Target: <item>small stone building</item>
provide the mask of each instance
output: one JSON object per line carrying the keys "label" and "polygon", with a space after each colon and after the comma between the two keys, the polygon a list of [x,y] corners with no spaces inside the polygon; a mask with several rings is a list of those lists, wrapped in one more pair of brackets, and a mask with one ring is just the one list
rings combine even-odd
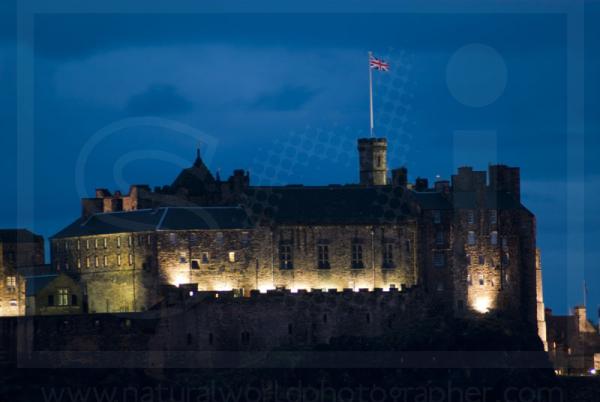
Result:
{"label": "small stone building", "polygon": [[26,315],[50,315],[73,314],[79,314],[83,312],[83,294],[79,282],[63,272],[58,274],[52,274],[33,276],[26,279]]}

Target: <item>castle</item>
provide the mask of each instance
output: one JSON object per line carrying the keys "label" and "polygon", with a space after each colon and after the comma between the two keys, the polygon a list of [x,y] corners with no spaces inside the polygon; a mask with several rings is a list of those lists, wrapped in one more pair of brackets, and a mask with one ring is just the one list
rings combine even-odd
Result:
{"label": "castle", "polygon": [[358,140],[359,184],[319,186],[251,186],[248,172],[237,170],[226,181],[213,176],[198,154],[192,166],[182,171],[171,185],[152,190],[146,185],[132,185],[128,195],[99,188],[93,198],[82,199],[82,216],[51,238],[51,263],[58,270],[74,276],[82,285],[85,308],[90,313],[144,311],[157,304],[176,287],[192,294],[197,291],[231,291],[238,296],[248,296],[252,290],[287,290],[293,292],[329,289],[376,290],[401,290],[417,286],[430,296],[451,304],[456,314],[502,309],[532,323],[543,322],[544,313],[539,259],[537,255],[535,216],[521,204],[519,168],[493,164],[487,173],[462,166],[450,180],[438,180],[431,187],[425,178],[409,183],[406,168],[392,169],[388,178],[386,138],[364,138]]}

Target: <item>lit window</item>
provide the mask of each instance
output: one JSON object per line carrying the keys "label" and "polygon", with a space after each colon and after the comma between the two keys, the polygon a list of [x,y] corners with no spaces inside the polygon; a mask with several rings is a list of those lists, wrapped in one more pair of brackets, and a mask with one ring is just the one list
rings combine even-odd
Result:
{"label": "lit window", "polygon": [[329,256],[329,252],[328,245],[324,244],[320,244],[322,245],[318,245],[317,251],[318,257],[318,268],[321,269],[329,269],[330,267]]}
{"label": "lit window", "polygon": [[471,274],[468,274],[467,277],[467,283],[470,287],[472,284],[472,279]]}
{"label": "lit window", "polygon": [[132,265],[133,263],[133,255],[131,254],[129,254],[128,259],[129,265]]}
{"label": "lit window", "polygon": [[89,268],[90,266],[90,257],[86,257],[86,268]]}
{"label": "lit window", "polygon": [[230,251],[228,254],[229,263],[230,262],[236,262],[236,252],[234,251]]}
{"label": "lit window", "polygon": [[492,231],[490,234],[490,244],[493,245],[497,245],[498,243],[498,232],[496,231]]}
{"label": "lit window", "polygon": [[364,268],[363,255],[363,251],[362,244],[357,243],[353,243],[352,246],[351,254],[352,259],[351,260],[352,268],[359,269]]}
{"label": "lit window", "polygon": [[393,243],[385,243],[383,247],[383,267],[386,268],[390,268],[394,267],[393,248]]}
{"label": "lit window", "polygon": [[433,255],[433,260],[434,266],[439,267],[443,267],[445,264],[445,257],[444,253],[440,252],[435,252]]}
{"label": "lit window", "polygon": [[6,285],[9,290],[14,290],[16,287],[16,276],[7,276],[6,279]]}
{"label": "lit window", "polygon": [[476,241],[475,231],[469,231],[467,241],[468,245],[475,245]]}
{"label": "lit window", "polygon": [[89,249],[90,247],[90,243],[89,239],[86,239],[86,249]]}
{"label": "lit window", "polygon": [[99,257],[95,256],[95,267],[98,267],[99,265]]}
{"label": "lit window", "polygon": [[292,249],[291,245],[287,244],[280,244],[279,249],[280,269],[292,269],[293,267],[292,254]]}
{"label": "lit window", "polygon": [[497,224],[497,210],[490,210],[489,212],[490,220],[490,224]]}
{"label": "lit window", "polygon": [[77,268],[80,269],[81,269],[81,259],[78,259],[77,262]]}
{"label": "lit window", "polygon": [[117,242],[117,247],[121,247],[121,238],[119,235],[116,240]]}
{"label": "lit window", "polygon": [[108,240],[107,238],[103,238],[103,244],[104,248],[107,248],[108,246]]}
{"label": "lit window", "polygon": [[121,256],[119,253],[117,256],[117,265],[120,266],[121,264]]}
{"label": "lit window", "polygon": [[97,250],[98,246],[98,238],[95,238],[94,241],[95,247]]}
{"label": "lit window", "polygon": [[473,210],[468,210],[467,213],[467,222],[469,225],[473,225],[475,222],[475,214]]}
{"label": "lit window", "polygon": [[60,288],[59,290],[58,288],[57,299],[57,305],[60,306],[68,306],[69,304],[69,293],[67,288]]}
{"label": "lit window", "polygon": [[77,250],[80,250],[81,244],[80,240],[78,239],[76,244]]}
{"label": "lit window", "polygon": [[103,264],[105,267],[108,266],[108,256],[105,255],[103,258]]}

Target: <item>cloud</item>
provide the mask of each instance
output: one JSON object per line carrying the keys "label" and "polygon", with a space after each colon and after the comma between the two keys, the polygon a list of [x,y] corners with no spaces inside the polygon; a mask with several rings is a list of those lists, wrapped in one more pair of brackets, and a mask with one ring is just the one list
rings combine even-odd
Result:
{"label": "cloud", "polygon": [[168,84],[153,84],[147,88],[144,92],[138,94],[131,97],[127,103],[126,108],[126,112],[131,115],[169,115],[186,113],[192,110],[192,103],[180,94],[175,86]]}
{"label": "cloud", "polygon": [[288,85],[273,91],[261,94],[253,101],[249,105],[251,109],[260,110],[289,111],[299,110],[317,95],[318,91],[305,86],[297,85]]}

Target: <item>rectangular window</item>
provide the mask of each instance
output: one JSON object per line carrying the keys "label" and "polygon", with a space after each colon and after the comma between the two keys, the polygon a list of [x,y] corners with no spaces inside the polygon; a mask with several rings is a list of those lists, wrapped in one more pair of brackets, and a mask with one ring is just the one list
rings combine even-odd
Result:
{"label": "rectangular window", "polygon": [[86,239],[86,249],[89,249],[90,247],[90,243],[89,239]]}
{"label": "rectangular window", "polygon": [[501,240],[502,244],[502,250],[504,251],[508,251],[508,241],[507,237],[503,236]]}
{"label": "rectangular window", "polygon": [[107,238],[103,238],[103,245],[105,249],[108,247],[108,240]]}
{"label": "rectangular window", "polygon": [[16,276],[7,276],[6,279],[6,285],[9,290],[14,290],[16,287]]}
{"label": "rectangular window", "polygon": [[130,254],[129,253],[128,260],[129,265],[133,265],[133,256],[134,255]]}
{"label": "rectangular window", "polygon": [[385,243],[383,247],[383,267],[386,268],[393,268],[394,266],[393,249],[393,243]]}
{"label": "rectangular window", "polygon": [[243,247],[248,246],[249,242],[249,233],[247,232],[242,232],[241,237],[241,243]]}
{"label": "rectangular window", "polygon": [[80,269],[81,269],[81,259],[77,259],[77,268]]}
{"label": "rectangular window", "polygon": [[485,263],[485,256],[481,255],[478,257],[478,261],[479,265],[484,265]]}
{"label": "rectangular window", "polygon": [[473,210],[468,210],[467,213],[467,224],[472,225],[475,223],[475,214]]}
{"label": "rectangular window", "polygon": [[105,267],[108,266],[108,256],[105,255],[103,258],[103,264]]}
{"label": "rectangular window", "polygon": [[99,265],[99,257],[95,256],[95,267],[98,267]]}
{"label": "rectangular window", "polygon": [[497,210],[490,210],[489,213],[490,220],[490,224],[497,224]]}
{"label": "rectangular window", "polygon": [[485,285],[483,284],[485,283],[483,274],[479,274],[479,285],[481,286]]}
{"label": "rectangular window", "polygon": [[475,232],[473,231],[469,231],[467,241],[468,245],[475,245],[476,243],[476,239]]}
{"label": "rectangular window", "polygon": [[59,290],[58,288],[57,299],[57,305],[60,306],[68,306],[69,304],[69,293],[67,288],[60,288]]}
{"label": "rectangular window", "polygon": [[503,253],[502,255],[502,259],[501,259],[503,267],[504,266],[509,265],[510,261],[509,254],[507,253]]}
{"label": "rectangular window", "polygon": [[199,260],[195,259],[192,259],[191,262],[191,269],[200,269],[200,264]]}
{"label": "rectangular window", "polygon": [[433,222],[434,224],[438,224],[441,223],[441,213],[439,210],[435,210],[432,212],[433,218]]}
{"label": "rectangular window", "polygon": [[280,244],[279,249],[280,269],[292,269],[293,267],[292,254],[292,248],[290,244]]}
{"label": "rectangular window", "polygon": [[406,253],[410,253],[411,249],[411,244],[410,240],[406,240],[405,243],[405,249]]}
{"label": "rectangular window", "polygon": [[94,240],[95,247],[97,250],[99,242],[97,241],[100,239],[96,238]]}
{"label": "rectangular window", "polygon": [[80,240],[78,239],[76,244],[77,250],[80,250],[81,244]]}
{"label": "rectangular window", "polygon": [[496,231],[492,231],[490,234],[490,244],[493,245],[497,245],[498,243],[498,232]]}
{"label": "rectangular window", "polygon": [[147,244],[150,245],[151,245],[152,241],[151,235],[147,235]]}
{"label": "rectangular window", "polygon": [[48,306],[54,306],[54,295],[48,295]]}
{"label": "rectangular window", "polygon": [[436,288],[437,291],[440,292],[444,291],[444,286],[442,282],[438,282]]}
{"label": "rectangular window", "polygon": [[121,256],[119,253],[117,256],[117,265],[120,266],[121,264]]}
{"label": "rectangular window", "polygon": [[471,256],[472,255],[468,254],[466,256],[467,265],[471,265]]}
{"label": "rectangular window", "polygon": [[219,246],[223,245],[224,241],[224,237],[223,232],[217,232],[216,235],[216,242]]}
{"label": "rectangular window", "polygon": [[468,274],[467,277],[467,283],[470,287],[472,284],[472,279],[471,274]]}
{"label": "rectangular window", "polygon": [[119,235],[116,240],[117,244],[117,247],[120,248],[121,246],[121,238]]}
{"label": "rectangular window", "polygon": [[68,251],[69,247],[69,242],[65,240],[64,243],[64,250],[67,251]]}
{"label": "rectangular window", "polygon": [[434,252],[433,256],[433,260],[434,266],[439,267],[443,267],[445,264],[445,257],[444,253],[440,252]]}
{"label": "rectangular window", "polygon": [[90,257],[86,257],[86,268],[90,268]]}
{"label": "rectangular window", "polygon": [[352,244],[351,253],[351,262],[352,268],[359,269],[364,268],[363,255],[363,251],[362,244],[357,243],[353,243],[355,244]]}
{"label": "rectangular window", "polygon": [[187,259],[186,256],[182,255],[180,255],[179,259],[179,263],[181,264],[185,264],[187,263]]}
{"label": "rectangular window", "polygon": [[64,266],[65,266],[65,270],[69,270],[70,267],[68,261],[65,261]]}
{"label": "rectangular window", "polygon": [[444,244],[444,233],[440,231],[439,230],[436,234],[436,245],[438,245],[439,246]]}
{"label": "rectangular window", "polygon": [[210,259],[209,258],[209,252],[202,252],[201,259],[202,264],[208,264]]}
{"label": "rectangular window", "polygon": [[328,245],[324,244],[320,244],[322,245],[318,245],[317,249],[318,259],[318,268],[321,269],[329,269],[330,267],[329,256],[329,252]]}
{"label": "rectangular window", "polygon": [[230,251],[228,254],[229,263],[230,262],[232,263],[236,262],[236,252],[234,251]]}

